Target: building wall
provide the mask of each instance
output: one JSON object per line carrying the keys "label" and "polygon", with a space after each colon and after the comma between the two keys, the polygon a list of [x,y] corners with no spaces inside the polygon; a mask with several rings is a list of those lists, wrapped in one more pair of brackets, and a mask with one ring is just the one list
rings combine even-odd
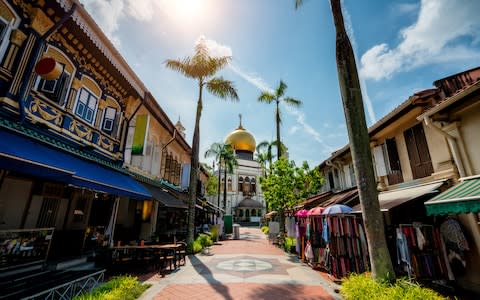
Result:
{"label": "building wall", "polygon": [[30,197],[31,191],[33,187],[33,182],[29,180],[18,178],[6,177],[3,182],[0,191],[0,229],[16,229],[20,228],[23,214],[26,206]]}
{"label": "building wall", "polygon": [[466,150],[463,156],[463,160],[470,166],[471,171],[468,175],[476,175],[480,174],[480,140],[479,136],[480,124],[480,103],[477,101],[472,107],[460,114],[461,122],[459,132],[460,130],[461,139]]}

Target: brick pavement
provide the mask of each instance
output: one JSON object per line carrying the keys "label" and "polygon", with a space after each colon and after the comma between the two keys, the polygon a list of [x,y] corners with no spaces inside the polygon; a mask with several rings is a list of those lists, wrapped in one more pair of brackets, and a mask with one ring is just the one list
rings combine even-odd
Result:
{"label": "brick pavement", "polygon": [[142,295],[141,300],[152,299],[158,300],[163,299],[206,299],[210,300],[219,299],[323,299],[340,299],[339,295],[334,292],[336,285],[323,277],[307,266],[299,262],[296,256],[288,255],[277,247],[270,244],[263,233],[257,228],[244,227],[240,229],[240,240],[225,240],[211,247],[210,255],[203,255],[199,254],[189,257],[186,264],[177,271],[162,278],[154,277],[146,281],[153,285]]}

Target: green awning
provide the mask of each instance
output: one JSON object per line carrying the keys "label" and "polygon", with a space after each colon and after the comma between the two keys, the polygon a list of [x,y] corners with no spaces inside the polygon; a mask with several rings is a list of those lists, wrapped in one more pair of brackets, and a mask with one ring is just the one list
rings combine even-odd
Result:
{"label": "green awning", "polygon": [[480,212],[480,176],[473,177],[469,177],[460,179],[461,182],[433,198],[425,203],[427,215],[446,215],[468,213],[476,213]]}

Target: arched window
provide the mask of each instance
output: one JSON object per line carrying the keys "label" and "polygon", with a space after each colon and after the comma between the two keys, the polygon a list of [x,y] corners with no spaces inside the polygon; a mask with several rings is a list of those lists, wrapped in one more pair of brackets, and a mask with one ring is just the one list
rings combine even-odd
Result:
{"label": "arched window", "polygon": [[252,178],[250,184],[250,192],[254,194],[256,194],[256,182],[255,178]]}
{"label": "arched window", "polygon": [[243,186],[243,193],[244,195],[248,195],[250,190],[250,181],[249,177],[245,177],[245,178]]}
{"label": "arched window", "polygon": [[230,176],[227,181],[227,190],[228,192],[232,192],[232,180]]}
{"label": "arched window", "polygon": [[245,217],[248,218],[250,217],[250,212],[247,208],[245,211]]}
{"label": "arched window", "polygon": [[243,217],[243,209],[239,209],[239,217]]}
{"label": "arched window", "polygon": [[253,209],[251,211],[251,216],[256,216],[256,211],[257,210]]}
{"label": "arched window", "polygon": [[221,178],[221,189],[222,193],[224,190],[224,186],[225,178]]}
{"label": "arched window", "polygon": [[238,180],[238,192],[242,192],[243,190],[243,177],[239,177]]}

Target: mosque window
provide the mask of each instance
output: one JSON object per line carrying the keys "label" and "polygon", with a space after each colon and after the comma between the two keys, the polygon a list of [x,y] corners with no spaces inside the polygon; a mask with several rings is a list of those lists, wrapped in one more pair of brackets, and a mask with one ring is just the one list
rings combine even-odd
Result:
{"label": "mosque window", "polygon": [[221,178],[221,189],[222,193],[224,190],[224,186],[225,178]]}
{"label": "mosque window", "polygon": [[250,192],[254,194],[256,194],[256,182],[255,178],[252,178],[250,184]]}
{"label": "mosque window", "polygon": [[228,192],[232,192],[232,179],[229,177],[227,181],[227,190]]}
{"label": "mosque window", "polygon": [[98,100],[96,96],[85,88],[82,88],[80,91],[77,102],[77,105],[75,110],[75,114],[89,123],[92,124],[95,116],[97,105]]}
{"label": "mosque window", "polygon": [[238,182],[238,192],[242,192],[243,190],[243,177],[239,177]]}
{"label": "mosque window", "polygon": [[45,95],[49,99],[57,103],[62,106],[66,103],[68,87],[70,79],[70,75],[65,69],[65,64],[59,63],[62,67],[62,72],[60,76],[55,80],[47,80],[40,78],[38,86],[38,91]]}
{"label": "mosque window", "polygon": [[250,190],[250,181],[249,177],[245,177],[243,187],[243,195],[245,196],[249,194]]}

